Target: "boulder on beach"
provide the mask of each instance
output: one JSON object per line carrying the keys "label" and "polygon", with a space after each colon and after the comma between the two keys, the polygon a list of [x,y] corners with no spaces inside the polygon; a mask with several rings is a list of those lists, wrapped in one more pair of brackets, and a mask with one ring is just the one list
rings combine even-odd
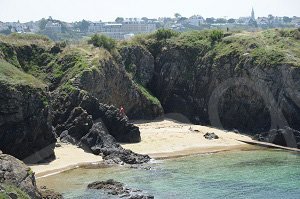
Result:
{"label": "boulder on beach", "polygon": [[265,132],[258,134],[257,134],[252,138],[258,141],[267,142],[282,146],[294,148],[299,148],[300,150],[300,131],[298,131],[289,127],[285,127],[281,129],[275,129],[268,131],[270,132]]}
{"label": "boulder on beach", "polygon": [[211,140],[215,139],[219,139],[219,137],[214,133],[206,133],[204,136],[206,139]]}

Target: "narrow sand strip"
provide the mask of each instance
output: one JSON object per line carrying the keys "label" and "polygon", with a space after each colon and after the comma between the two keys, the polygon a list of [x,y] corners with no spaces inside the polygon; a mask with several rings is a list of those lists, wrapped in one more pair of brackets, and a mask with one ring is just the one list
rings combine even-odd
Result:
{"label": "narrow sand strip", "polygon": [[82,149],[70,144],[60,143],[58,143],[62,146],[55,148],[56,159],[53,161],[48,163],[44,163],[35,165],[29,165],[33,171],[34,171],[37,178],[41,177],[42,176],[44,177],[48,175],[51,175],[75,168],[81,166],[88,164],[96,164],[102,162],[102,158],[101,156],[97,156],[91,153],[87,153]]}

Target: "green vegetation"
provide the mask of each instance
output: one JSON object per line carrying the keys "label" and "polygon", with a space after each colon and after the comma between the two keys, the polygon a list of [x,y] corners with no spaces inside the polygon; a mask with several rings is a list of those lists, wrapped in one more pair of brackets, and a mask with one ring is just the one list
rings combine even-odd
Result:
{"label": "green vegetation", "polygon": [[252,51],[252,55],[254,62],[254,64],[259,66],[262,67],[269,67],[276,66],[283,62],[284,58],[284,54],[278,49],[274,48],[257,48]]}
{"label": "green vegetation", "polygon": [[101,47],[111,52],[116,46],[116,41],[113,39],[106,36],[102,34],[101,35],[97,34],[96,34],[92,36],[90,40],[88,40],[89,45],[90,44],[92,44],[96,47]]}
{"label": "green vegetation", "polygon": [[48,46],[52,44],[53,42],[47,37],[43,35],[33,34],[25,34],[13,33],[7,36],[1,35],[0,36],[0,43],[2,42],[4,43],[8,43],[12,45],[18,46],[36,44],[34,45],[44,46]]}
{"label": "green vegetation", "polygon": [[61,89],[66,92],[69,93],[74,93],[72,92],[76,91],[76,89],[72,84],[70,81],[67,81],[66,83],[61,86]]}
{"label": "green vegetation", "polygon": [[23,191],[17,187],[13,185],[4,184],[0,184],[3,186],[4,190],[4,192],[0,192],[0,199],[8,199],[12,198],[7,194],[12,193],[13,193],[17,195],[18,199],[30,199],[30,197]]}
{"label": "green vegetation", "polygon": [[136,85],[138,89],[143,95],[144,96],[153,104],[158,105],[160,105],[160,101],[149,92],[151,91],[149,91],[141,85],[140,84],[136,84]]}
{"label": "green vegetation", "polygon": [[[171,30],[159,29],[155,33],[139,35],[128,41],[117,42],[103,35],[94,35],[88,40],[89,46],[85,40],[77,45],[68,44],[67,42],[55,43],[43,36],[27,34],[12,34],[8,36],[0,36],[0,81],[16,84],[26,84],[38,87],[43,87],[47,84],[54,89],[60,86],[67,90],[71,91],[75,89],[72,83],[73,79],[87,70],[97,70],[101,72],[101,66],[110,60],[121,64],[121,58],[116,49],[126,46],[138,45],[150,51],[155,58],[163,52],[177,53],[190,63],[182,71],[188,78],[192,78],[197,68],[209,65],[223,67],[225,63],[235,64],[237,68],[243,68],[246,62],[251,63],[253,67],[257,66],[262,67],[275,67],[281,65],[286,65],[296,67],[300,67],[300,29],[276,29],[257,32],[233,32],[225,33],[220,30],[215,30],[195,31],[179,33]],[[152,101],[157,103],[156,99],[144,88],[138,85],[140,91]],[[130,63],[125,63],[125,67],[128,73],[133,73],[136,66]]]}
{"label": "green vegetation", "polygon": [[213,44],[217,42],[221,41],[224,36],[224,34],[222,30],[213,30],[210,34],[209,36],[211,41]]}
{"label": "green vegetation", "polygon": [[45,87],[46,85],[42,82],[39,80],[30,75],[25,73],[19,69],[7,62],[6,61],[0,60],[0,82],[5,82],[16,85],[30,85],[36,87]]}
{"label": "green vegetation", "polygon": [[179,34],[178,32],[168,29],[158,29],[153,35],[158,41],[170,39],[170,38],[178,36]]}
{"label": "green vegetation", "polygon": [[29,176],[30,174],[30,176],[34,174],[33,170],[30,168],[29,168],[28,172],[27,172]]}
{"label": "green vegetation", "polygon": [[2,56],[0,56],[1,59],[1,57],[6,60],[7,60],[7,61],[15,66],[20,67],[20,65],[16,54],[13,47],[5,43],[1,43],[1,40],[0,42],[0,50],[2,53],[0,55],[2,54]]}
{"label": "green vegetation", "polygon": [[267,67],[275,67],[279,65],[286,64],[297,67],[300,67],[300,29],[273,29],[256,32],[235,32],[225,33],[220,30],[215,30],[195,31],[171,34],[173,31],[161,29],[152,34],[144,35],[139,35],[135,37],[130,41],[123,42],[122,45],[140,45],[149,50],[155,58],[162,50],[166,50],[175,48],[182,51],[180,53],[188,59],[191,65],[197,60],[202,59],[210,59],[215,62],[221,64],[230,61],[232,58],[240,60],[238,67],[243,67],[243,62],[251,59],[254,66]]}

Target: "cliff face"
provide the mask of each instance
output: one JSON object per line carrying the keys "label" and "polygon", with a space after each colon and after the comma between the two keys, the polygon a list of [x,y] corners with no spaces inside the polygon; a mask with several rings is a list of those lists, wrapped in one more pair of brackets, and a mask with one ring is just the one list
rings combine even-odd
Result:
{"label": "cliff face", "polygon": [[157,39],[158,35],[151,35],[143,39],[139,39],[137,43],[148,49],[155,59],[155,69],[153,77],[148,86],[150,90],[160,101],[166,113],[181,113],[195,123],[208,124],[229,129],[236,129],[251,133],[266,131],[273,128],[288,126],[300,130],[299,122],[300,116],[300,88],[299,84],[300,74],[299,30],[283,31],[271,30],[255,33],[221,34],[219,38],[215,36],[213,32],[200,32],[184,33],[161,40]]}
{"label": "cliff face", "polygon": [[76,85],[81,89],[86,91],[95,97],[101,102],[113,105],[117,107],[123,106],[126,110],[126,114],[132,119],[152,119],[159,116],[163,115],[163,110],[161,106],[159,101],[153,97],[151,98],[147,97],[150,95],[143,87],[137,83],[133,82],[132,80],[126,72],[123,65],[116,62],[110,54],[106,54],[106,59],[97,60],[94,66],[82,71],[82,73],[74,78],[74,85]]}
{"label": "cliff face", "polygon": [[0,80],[0,149],[4,152],[26,161],[30,161],[32,160],[39,161],[54,155],[53,151],[56,140],[52,131],[49,109],[49,105],[48,94],[40,81],[31,76],[24,73],[15,67],[3,61],[0,61],[0,72],[1,70]]}
{"label": "cliff face", "polygon": [[36,183],[33,172],[24,163],[9,155],[2,154],[0,150],[0,198],[30,198],[35,199],[42,198],[36,186]]}
{"label": "cliff face", "polygon": [[22,35],[0,36],[0,149],[21,159],[31,156],[35,159],[53,155],[54,132],[68,139],[80,139],[89,133],[93,126],[102,121],[91,135],[101,135],[103,125],[108,129],[108,133],[120,142],[138,142],[140,138],[139,130],[124,117],[120,115],[118,107],[123,106],[130,119],[151,119],[159,117],[166,113],[180,113],[194,123],[205,124],[252,133],[288,126],[300,130],[300,107],[300,53],[299,30],[273,30],[251,33],[224,33],[220,31],[199,31],[184,33],[160,30],[153,34],[137,37],[130,41],[122,42],[115,48],[108,51],[103,48],[96,48],[89,44],[69,45],[62,43],[55,44],[43,37],[31,35]]}
{"label": "cliff face", "polygon": [[167,113],[177,112],[186,115],[193,122],[198,123],[211,124],[214,126],[223,127],[231,129],[235,128],[244,131],[262,131],[277,127],[277,125],[281,127],[288,125],[299,130],[300,127],[298,122],[300,118],[299,99],[299,82],[300,68],[296,68],[289,65],[280,65],[273,68],[261,68],[258,66],[253,66],[250,59],[246,58],[245,63],[241,69],[236,69],[237,64],[240,64],[240,58],[227,57],[221,62],[217,63],[210,57],[198,60],[192,69],[188,70],[187,59],[179,55],[178,51],[172,49],[168,52],[163,52],[157,59],[157,68],[155,79],[151,84],[153,91],[158,97]]}
{"label": "cliff face", "polygon": [[[63,43],[54,44],[49,39],[35,35],[22,35],[15,34],[8,36],[0,36],[0,114],[0,149],[5,152],[25,161],[31,162],[54,156],[53,152],[56,132],[59,136],[63,130],[69,130],[71,138],[77,131],[82,136],[88,133],[93,124],[93,120],[103,119],[110,133],[117,141],[126,142],[140,142],[140,134],[137,128],[118,116],[119,110],[111,105],[118,107],[123,106],[129,118],[150,119],[163,115],[163,110],[159,101],[148,93],[146,89],[132,80],[125,70],[123,65],[118,57],[118,53],[111,53],[103,49],[95,48],[90,45],[67,46]],[[84,107],[97,106],[100,102],[104,103],[101,115],[94,116],[90,110],[82,109],[82,114],[76,115],[78,111],[84,96],[90,96],[93,100]],[[90,126],[82,127],[80,122],[70,121],[76,119],[89,122]]]}

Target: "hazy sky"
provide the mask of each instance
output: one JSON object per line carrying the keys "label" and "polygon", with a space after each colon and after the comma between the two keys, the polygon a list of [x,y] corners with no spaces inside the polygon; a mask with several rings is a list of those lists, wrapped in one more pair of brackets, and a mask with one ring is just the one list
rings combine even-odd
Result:
{"label": "hazy sky", "polygon": [[278,16],[300,16],[300,0],[0,0],[0,21],[15,21],[19,20],[22,22],[41,19],[41,18],[51,16],[56,19],[67,21],[78,21],[84,19],[95,21],[101,20],[103,21],[114,20],[117,16],[130,17],[141,17],[156,18],[160,16],[171,17],[177,12],[184,16],[190,16],[196,14],[202,15],[204,17],[230,17],[249,16],[253,5],[257,17],[258,16],[266,16],[271,13]]}

